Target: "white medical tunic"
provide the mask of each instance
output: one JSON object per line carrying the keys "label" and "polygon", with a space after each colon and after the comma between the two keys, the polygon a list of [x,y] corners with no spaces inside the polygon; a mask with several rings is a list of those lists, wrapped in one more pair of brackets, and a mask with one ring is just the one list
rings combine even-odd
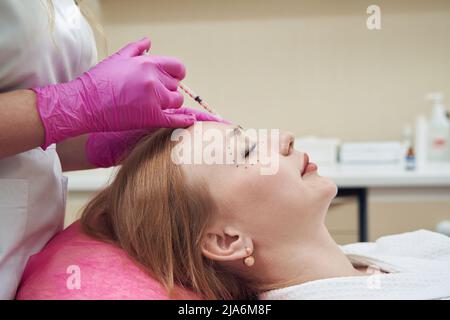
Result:
{"label": "white medical tunic", "polygon": [[[73,0],[54,0],[54,25],[52,29],[46,0],[0,0],[0,93],[8,91],[70,81],[83,72],[89,69],[98,59],[92,31]],[[13,299],[24,268],[30,256],[40,251],[50,238],[63,227],[67,186],[67,178],[62,175],[61,165],[54,145],[50,145],[46,151],[38,148],[12,156],[0,159],[0,299]]]}

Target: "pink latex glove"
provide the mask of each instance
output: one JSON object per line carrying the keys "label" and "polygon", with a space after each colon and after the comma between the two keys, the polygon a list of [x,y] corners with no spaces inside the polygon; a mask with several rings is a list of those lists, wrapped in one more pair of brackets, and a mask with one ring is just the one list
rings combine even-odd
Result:
{"label": "pink latex glove", "polygon": [[[89,162],[97,167],[109,167],[118,165],[121,161],[141,138],[157,130],[159,128],[151,128],[147,129],[143,129],[127,131],[111,132],[91,133],[88,138],[85,147],[86,156]],[[212,115],[194,109],[186,108],[178,108],[180,109],[168,110],[166,112],[173,112],[176,114],[192,115],[198,121],[215,121],[229,124],[230,122]]]}
{"label": "pink latex glove", "polygon": [[181,107],[183,100],[182,94],[177,91],[179,81],[185,77],[185,66],[177,59],[163,56],[143,55],[150,47],[150,40],[145,38],[130,44],[104,60],[74,80],[67,83],[51,85],[41,88],[32,88],[37,96],[37,107],[45,129],[45,141],[41,148],[47,148],[50,144],[85,133],[111,131],[118,131],[156,127],[186,127],[196,120],[190,114],[167,113],[164,109],[173,109]]}

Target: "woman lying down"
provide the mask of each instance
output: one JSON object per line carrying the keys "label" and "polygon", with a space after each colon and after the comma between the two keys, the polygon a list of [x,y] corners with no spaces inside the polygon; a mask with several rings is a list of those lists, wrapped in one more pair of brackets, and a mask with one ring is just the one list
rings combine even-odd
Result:
{"label": "woman lying down", "polygon": [[[86,207],[81,218],[50,241],[44,250],[30,259],[17,294],[18,299],[268,299],[444,299],[450,297],[450,238],[425,230],[380,238],[376,243],[358,243],[339,247],[330,235],[324,223],[328,208],[337,191],[336,185],[328,178],[319,176],[315,164],[308,164],[304,153],[292,149],[293,136],[289,134],[280,134],[277,141],[269,139],[251,140],[240,127],[213,122],[202,122],[183,131],[178,143],[171,139],[172,129],[163,129],[142,140],[124,161],[112,184],[98,194]],[[234,154],[230,164],[177,164],[175,148],[181,146],[186,154],[194,149],[194,141],[183,136],[192,135],[200,124],[204,135],[212,128],[224,134],[223,154]],[[274,174],[261,174],[262,163],[255,159],[259,147],[277,152],[278,171]],[[241,150],[233,150],[238,144],[231,141],[245,140]]]}

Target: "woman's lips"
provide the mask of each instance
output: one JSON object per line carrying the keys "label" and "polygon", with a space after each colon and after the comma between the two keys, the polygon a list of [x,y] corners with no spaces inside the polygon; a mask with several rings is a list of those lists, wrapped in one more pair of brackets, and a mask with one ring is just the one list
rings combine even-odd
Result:
{"label": "woman's lips", "polygon": [[304,173],[305,174],[311,172],[317,171],[318,168],[316,164],[311,162],[309,162]]}
{"label": "woman's lips", "polygon": [[312,172],[317,170],[317,165],[311,162],[309,162],[309,157],[305,152],[304,154],[304,166],[301,175],[302,176],[307,173]]}

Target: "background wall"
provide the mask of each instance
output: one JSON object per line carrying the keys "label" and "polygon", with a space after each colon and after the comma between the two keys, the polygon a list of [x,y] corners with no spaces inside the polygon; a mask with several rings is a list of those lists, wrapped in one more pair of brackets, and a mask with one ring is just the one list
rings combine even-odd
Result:
{"label": "background wall", "polygon": [[[109,51],[113,52],[125,43],[147,36],[153,40],[152,53],[178,56],[187,66],[187,83],[199,93],[224,116],[247,127],[278,128],[287,130],[299,135],[337,136],[345,140],[401,139],[402,124],[413,122],[417,114],[430,112],[430,106],[423,100],[426,92],[442,90],[450,103],[450,1],[394,0],[385,1],[349,0],[229,0],[225,1],[211,0],[138,0],[118,1],[104,0],[99,2]],[[370,31],[366,28],[367,8],[371,3],[381,6],[382,30]]]}

